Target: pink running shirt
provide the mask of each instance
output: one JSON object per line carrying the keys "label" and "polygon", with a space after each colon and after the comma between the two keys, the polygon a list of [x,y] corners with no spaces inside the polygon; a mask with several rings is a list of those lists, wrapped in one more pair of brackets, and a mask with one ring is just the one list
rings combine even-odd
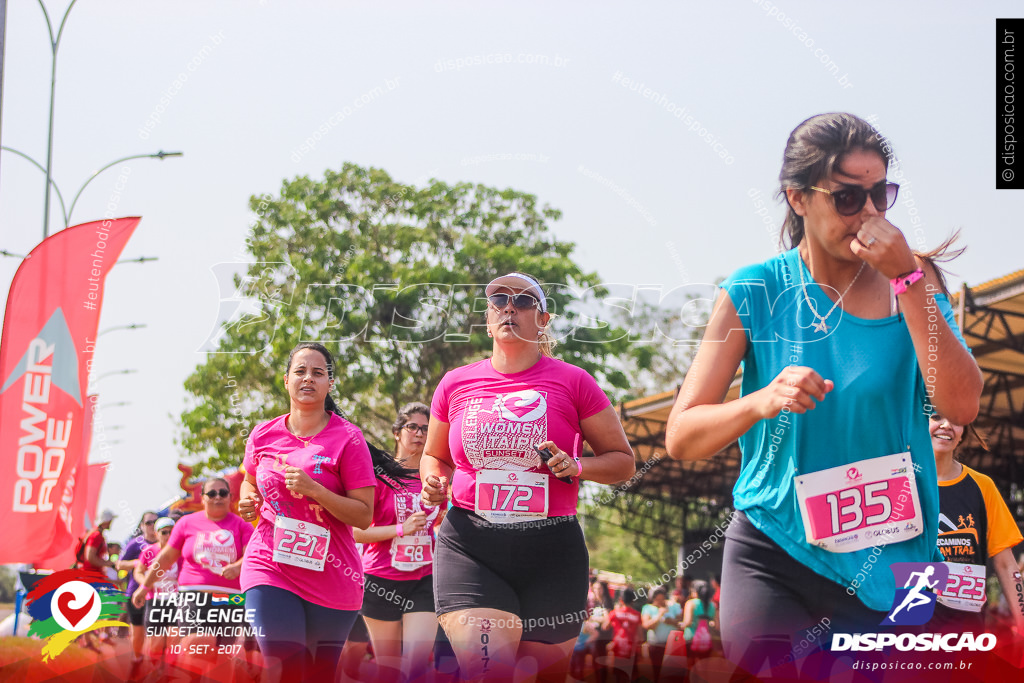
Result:
{"label": "pink running shirt", "polygon": [[[243,590],[262,585],[275,586],[291,592],[309,602],[334,609],[355,610],[362,606],[363,582],[360,559],[356,550],[351,528],[314,502],[289,491],[284,482],[285,465],[298,467],[332,492],[343,495],[350,491],[376,485],[369,451],[361,430],[333,413],[326,427],[310,439],[300,440],[286,428],[287,414],[256,426],[248,439],[244,461],[245,471],[254,476],[264,501],[257,526],[243,563],[241,577]],[[309,522],[329,529],[330,537],[323,571],[277,562],[273,558],[275,519],[278,514],[300,522]]]}
{"label": "pink running shirt", "polygon": [[473,511],[476,503],[476,474],[482,469],[537,472],[550,475],[548,517],[575,515],[579,484],[575,477],[573,485],[559,480],[544,466],[533,446],[550,439],[563,451],[578,458],[582,450],[581,421],[596,414],[610,405],[609,399],[585,370],[556,359],[542,357],[535,365],[520,373],[502,374],[494,370],[489,358],[446,373],[434,393],[431,408],[432,416],[450,424],[449,446],[456,469],[451,482],[454,506]]}
{"label": "pink running shirt", "polygon": [[[373,527],[394,527],[414,513],[422,510],[427,513],[426,526],[414,535],[430,538],[429,552],[431,558],[435,549],[435,526],[439,512],[447,506],[424,507],[420,495],[423,486],[419,480],[402,480],[397,483],[399,491],[395,491],[378,478],[375,493]],[[399,540],[395,538],[380,542],[363,544],[363,568],[365,573],[383,578],[397,580],[416,580],[432,574],[432,563],[416,569],[408,570],[397,569],[394,565],[396,554],[400,565],[403,558],[399,551],[400,547]]]}
{"label": "pink running shirt", "polygon": [[[164,569],[162,574],[158,575],[156,582],[146,596],[147,600],[153,599],[154,595],[167,595],[178,591],[178,578],[182,563],[181,557],[168,569]],[[139,564],[144,572],[148,569],[161,550],[159,543],[154,543],[144,547],[140,553],[138,560]]]}
{"label": "pink running shirt", "polygon": [[179,580],[180,590],[203,590],[239,593],[239,579],[225,579],[221,574],[225,566],[236,561],[241,557],[253,532],[252,527],[230,511],[224,518],[215,522],[208,519],[203,510],[182,517],[174,526],[168,544],[181,552],[182,564]]}

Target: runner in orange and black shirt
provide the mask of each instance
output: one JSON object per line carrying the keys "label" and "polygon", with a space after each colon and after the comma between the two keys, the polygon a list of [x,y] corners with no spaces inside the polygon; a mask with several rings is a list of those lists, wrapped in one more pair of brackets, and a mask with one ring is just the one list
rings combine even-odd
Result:
{"label": "runner in orange and black shirt", "polygon": [[1004,595],[1009,605],[1017,632],[1024,635],[1024,592],[1019,571],[1012,554],[1012,548],[1024,540],[1007,506],[990,478],[962,464],[954,457],[963,440],[964,427],[953,424],[937,413],[932,413],[929,425],[937,468],[940,502],[938,545],[949,568],[948,582],[939,595],[933,624],[960,632],[970,631],[979,632],[985,629],[984,613],[987,561],[991,558]]}

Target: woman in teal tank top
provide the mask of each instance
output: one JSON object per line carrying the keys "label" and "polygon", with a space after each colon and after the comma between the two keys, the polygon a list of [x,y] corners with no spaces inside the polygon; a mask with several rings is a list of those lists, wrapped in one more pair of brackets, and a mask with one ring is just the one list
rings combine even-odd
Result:
{"label": "woman in teal tank top", "polygon": [[[980,372],[958,332],[937,271],[911,250],[902,232],[884,217],[895,202],[899,186],[886,180],[892,149],[869,123],[849,114],[822,114],[802,122],[789,137],[780,174],[780,193],[789,206],[784,230],[792,248],[763,263],[739,269],[723,283],[697,355],[687,375],[668,422],[666,444],[670,456],[688,461],[710,458],[738,439],[742,453],[741,472],[734,488],[735,515],[726,535],[720,619],[726,656],[753,673],[796,658],[831,641],[830,632],[878,631],[896,591],[889,563],[936,561],[937,484],[926,416],[932,407],[955,420],[970,421],[976,416],[982,383]],[[741,362],[743,370],[741,397],[726,404],[723,399]],[[813,645],[800,651],[793,644],[805,642]]]}

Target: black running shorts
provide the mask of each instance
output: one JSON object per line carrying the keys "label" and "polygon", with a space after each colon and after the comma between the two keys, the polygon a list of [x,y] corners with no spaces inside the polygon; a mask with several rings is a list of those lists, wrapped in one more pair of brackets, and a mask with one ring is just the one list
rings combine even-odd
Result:
{"label": "black running shorts", "polygon": [[360,612],[364,617],[385,621],[401,621],[403,614],[417,612],[432,612],[434,608],[433,577],[429,575],[413,580],[396,580],[365,574],[364,579],[364,592],[363,605]]}
{"label": "black running shorts", "polygon": [[468,609],[487,608],[507,612],[517,618],[523,629],[522,641],[549,643],[561,643],[577,637],[587,616],[586,603],[589,581],[589,557],[582,530],[575,516],[557,517],[534,521],[500,525],[490,523],[469,510],[453,507],[448,512],[438,532],[434,571],[434,588],[437,615]]}

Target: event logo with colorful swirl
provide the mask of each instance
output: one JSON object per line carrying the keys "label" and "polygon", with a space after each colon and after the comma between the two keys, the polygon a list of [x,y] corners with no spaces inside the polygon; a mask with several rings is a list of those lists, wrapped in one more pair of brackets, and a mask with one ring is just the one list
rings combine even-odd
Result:
{"label": "event logo with colorful swirl", "polygon": [[43,661],[47,661],[57,656],[76,638],[88,632],[107,627],[128,626],[116,618],[122,610],[125,597],[111,582],[95,573],[76,569],[58,571],[38,582],[28,596],[29,606],[28,611],[33,620],[29,634],[49,641],[42,648]]}

